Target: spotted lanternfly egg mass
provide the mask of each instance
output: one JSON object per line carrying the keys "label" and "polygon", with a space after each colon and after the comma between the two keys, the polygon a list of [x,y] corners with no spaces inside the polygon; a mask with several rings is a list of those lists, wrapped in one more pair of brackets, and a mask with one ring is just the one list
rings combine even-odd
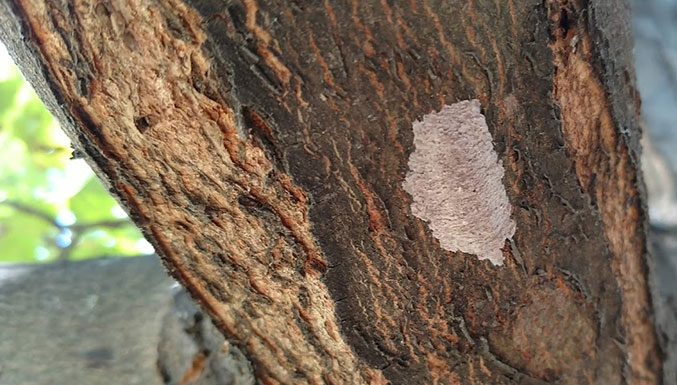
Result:
{"label": "spotted lanternfly egg mass", "polygon": [[479,100],[470,100],[444,106],[439,112],[429,114],[413,124],[415,150],[410,156],[408,164],[409,168],[403,187],[413,198],[411,209],[415,216],[429,223],[432,233],[439,241],[442,248],[454,252],[459,251],[477,255],[479,259],[488,259],[496,265],[503,265],[502,246],[514,235],[516,224],[511,218],[511,206],[502,180],[504,170],[492,145],[492,138],[487,126],[485,117],[481,114]]}

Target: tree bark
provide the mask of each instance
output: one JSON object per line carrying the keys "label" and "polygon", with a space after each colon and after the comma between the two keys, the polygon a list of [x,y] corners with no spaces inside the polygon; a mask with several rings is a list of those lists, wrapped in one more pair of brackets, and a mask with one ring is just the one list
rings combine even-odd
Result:
{"label": "tree bark", "polygon": [[[655,331],[647,265],[646,220],[639,159],[638,96],[634,87],[628,5],[623,1],[545,0],[509,1],[380,1],[124,0],[3,0],[0,18],[3,38],[28,78],[161,256],[168,269],[207,310],[223,333],[247,353],[259,382],[266,384],[510,384],[660,384],[661,354]],[[502,266],[468,253],[447,250],[432,225],[411,213],[416,199],[403,186],[415,146],[413,125],[448,105],[477,98],[500,160],[515,233],[502,247]]]}

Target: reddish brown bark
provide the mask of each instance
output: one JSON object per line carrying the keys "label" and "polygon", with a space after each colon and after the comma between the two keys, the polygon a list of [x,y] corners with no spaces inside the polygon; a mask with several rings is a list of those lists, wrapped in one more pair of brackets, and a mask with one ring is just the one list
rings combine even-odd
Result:
{"label": "reddish brown bark", "polygon": [[[3,37],[87,157],[160,253],[169,270],[202,303],[226,336],[246,350],[261,383],[271,384],[584,383],[660,384],[660,354],[653,323],[646,264],[645,213],[637,164],[637,98],[633,83],[626,5],[621,1],[359,1],[289,2],[182,0],[164,1],[13,1],[3,1]],[[478,98],[506,174],[503,178],[517,230],[503,248],[504,264],[499,267],[477,256],[443,249],[427,224],[411,214],[412,197],[402,187],[413,146],[412,123],[450,103]]]}

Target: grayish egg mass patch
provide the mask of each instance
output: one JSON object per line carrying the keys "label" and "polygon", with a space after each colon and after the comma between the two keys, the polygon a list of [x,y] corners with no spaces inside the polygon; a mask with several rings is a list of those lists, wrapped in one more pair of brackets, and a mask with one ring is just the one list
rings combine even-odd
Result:
{"label": "grayish egg mass patch", "polygon": [[511,218],[511,207],[502,180],[504,170],[492,145],[492,138],[487,126],[485,117],[481,114],[479,100],[469,100],[444,106],[439,112],[429,114],[413,124],[415,150],[410,156],[408,164],[409,168],[403,187],[413,198],[411,209],[415,216],[429,223],[434,236],[438,239],[442,248],[452,252],[459,251],[477,255],[479,259],[488,259],[496,265],[503,265],[502,248],[506,240],[514,235],[516,224]]}

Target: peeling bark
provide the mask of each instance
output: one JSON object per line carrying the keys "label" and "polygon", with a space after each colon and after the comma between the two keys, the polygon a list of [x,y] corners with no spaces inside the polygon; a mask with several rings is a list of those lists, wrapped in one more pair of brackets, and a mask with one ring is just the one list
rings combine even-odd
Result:
{"label": "peeling bark", "polygon": [[[162,257],[168,269],[208,311],[223,333],[246,353],[261,384],[443,384],[464,383],[660,384],[661,358],[653,322],[648,275],[642,181],[638,169],[638,102],[631,63],[627,5],[622,1],[381,1],[267,2],[252,0],[170,0],[166,1],[5,0],[0,3],[1,35],[32,83]],[[428,224],[411,214],[412,198],[402,187],[414,147],[412,124],[447,104],[479,99],[497,153],[506,171],[503,179],[516,226],[515,235],[504,243],[502,267],[465,253],[443,250]]]}

